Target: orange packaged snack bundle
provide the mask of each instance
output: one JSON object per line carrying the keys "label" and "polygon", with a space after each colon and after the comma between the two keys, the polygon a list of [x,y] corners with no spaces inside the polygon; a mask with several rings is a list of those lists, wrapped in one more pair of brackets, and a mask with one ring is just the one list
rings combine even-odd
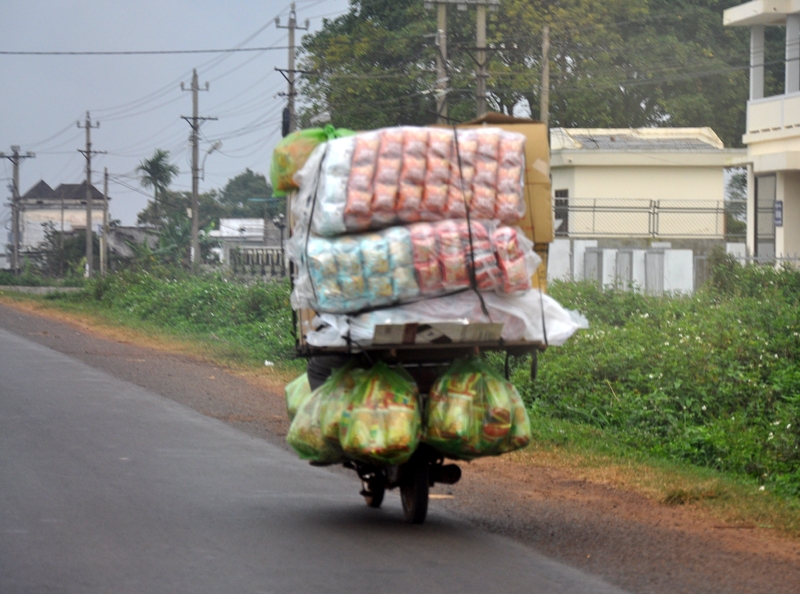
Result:
{"label": "orange packaged snack bundle", "polygon": [[500,227],[493,232],[493,239],[499,265],[503,273],[503,292],[510,293],[527,290],[530,286],[529,272],[526,265],[524,254],[520,245],[517,229],[508,227]]}
{"label": "orange packaged snack bundle", "polygon": [[470,204],[472,197],[472,184],[475,172],[475,157],[477,149],[478,139],[475,131],[457,131],[455,137],[458,143],[457,148],[454,144],[448,188],[447,202],[445,211],[447,218],[453,219],[466,217],[466,205]]}
{"label": "orange packaged snack bundle", "polygon": [[524,215],[525,207],[523,199],[524,147],[525,139],[523,135],[514,133],[503,132],[500,139],[498,156],[499,166],[497,177],[497,194],[495,212],[495,217],[503,222],[510,223],[519,219]]}
{"label": "orange packaged snack bundle", "polygon": [[448,130],[430,130],[427,157],[427,165],[421,214],[422,220],[442,220],[447,204],[448,186],[450,175],[450,166],[453,143],[453,133]]}
{"label": "orange packaged snack bundle", "polygon": [[380,138],[378,133],[357,134],[347,188],[347,201],[345,209],[345,216],[347,228],[353,230],[362,230],[368,228],[371,221],[371,210],[372,204],[373,184]]}
{"label": "orange packaged snack bundle", "polygon": [[525,447],[531,440],[529,419],[521,398],[512,384],[498,375],[480,358],[456,360],[435,383],[431,390],[426,406],[426,421],[422,439],[448,457],[467,460],[482,456],[501,454]]}
{"label": "orange packaged snack bundle", "polygon": [[374,224],[383,225],[391,224],[396,218],[396,199],[398,194],[403,152],[403,130],[390,128],[381,132],[376,166],[374,194],[372,205]]}
{"label": "orange packaged snack bundle", "polygon": [[399,183],[399,193],[396,208],[399,219],[406,223],[419,221],[427,166],[426,160],[427,156],[428,130],[421,128],[406,128],[404,132],[402,165]]}

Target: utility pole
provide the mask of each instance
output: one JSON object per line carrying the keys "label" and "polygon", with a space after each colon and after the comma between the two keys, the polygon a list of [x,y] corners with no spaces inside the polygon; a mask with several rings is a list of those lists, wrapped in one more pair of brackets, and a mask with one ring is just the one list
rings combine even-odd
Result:
{"label": "utility pole", "polygon": [[108,183],[109,177],[107,167],[104,170],[103,208],[103,217],[102,234],[100,238],[100,272],[101,276],[105,276],[106,272],[107,262],[108,238]]}
{"label": "utility pole", "polygon": [[[193,114],[191,118],[180,116],[188,122],[192,129],[190,136],[190,141],[192,145],[192,201],[191,206],[192,228],[190,260],[193,272],[197,272],[197,266],[200,255],[199,240],[199,168],[198,164],[199,158],[199,128],[203,121],[218,119],[210,117],[199,117],[198,112],[198,98],[199,88],[197,71],[193,68],[193,73],[190,91],[192,92],[193,108]],[[209,83],[205,82],[205,90],[209,91]],[[186,90],[183,83],[181,83],[181,90]]]}
{"label": "utility pole", "polygon": [[438,48],[437,57],[437,123],[442,124],[446,124],[448,120],[447,91],[448,90],[447,69],[447,16],[445,3],[439,3],[437,6],[437,44]]}
{"label": "utility pole", "polygon": [[437,122],[442,123],[447,122],[447,107],[446,103],[447,85],[446,67],[447,61],[446,32],[446,4],[455,4],[459,10],[467,10],[468,6],[475,5],[477,12],[477,28],[476,45],[477,55],[469,54],[476,64],[476,109],[478,118],[487,113],[487,81],[486,30],[487,8],[492,11],[497,11],[500,0],[424,0],[424,8],[431,9],[435,4],[438,10],[437,19],[437,33],[436,40],[440,50],[437,59]]}
{"label": "utility pole", "polygon": [[93,154],[105,154],[105,151],[92,151],[91,146],[91,128],[99,128],[99,122],[91,123],[89,111],[87,111],[84,126],[78,120],[77,127],[86,129],[86,146],[85,150],[77,149],[85,156],[86,162],[86,263],[85,276],[91,279],[93,272],[93,253],[92,208],[91,159]]}
{"label": "utility pole", "polygon": [[277,69],[283,74],[288,83],[287,103],[288,115],[288,128],[287,133],[293,132],[296,128],[295,99],[295,76],[296,72],[295,65],[295,30],[309,30],[309,20],[306,19],[304,28],[297,26],[295,7],[295,2],[292,1],[290,7],[289,21],[287,26],[280,25],[280,18],[276,16],[275,23],[277,28],[288,29],[289,40],[288,59],[288,70]]}
{"label": "utility pole", "polygon": [[545,25],[542,32],[542,60],[541,83],[540,106],[540,121],[547,126],[549,121],[549,102],[550,70],[549,58],[550,46],[550,30],[549,25]]}
{"label": "utility pole", "polygon": [[31,158],[35,158],[35,154],[31,152],[21,155],[19,151],[20,147],[16,145],[11,146],[12,154],[10,155],[0,152],[0,158],[7,158],[12,162],[13,170],[12,184],[10,188],[12,193],[12,268],[15,274],[19,276],[20,270],[19,260],[20,244],[20,204],[19,181],[19,164],[21,159]]}
{"label": "utility pole", "polygon": [[486,98],[486,54],[485,50],[486,46],[486,3],[477,4],[477,93],[477,116],[480,117],[485,115],[487,111]]}

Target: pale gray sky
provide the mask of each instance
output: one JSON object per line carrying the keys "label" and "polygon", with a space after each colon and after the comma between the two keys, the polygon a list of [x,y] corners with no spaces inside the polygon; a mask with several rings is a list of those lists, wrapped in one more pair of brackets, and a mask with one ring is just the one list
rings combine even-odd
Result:
{"label": "pale gray sky", "polygon": [[[12,144],[36,153],[36,159],[25,159],[20,168],[20,190],[23,194],[41,179],[54,188],[62,183],[79,183],[85,179],[85,159],[76,149],[84,149],[85,131],[75,125],[89,109],[93,125],[98,120],[101,128],[92,130],[92,149],[109,153],[92,157],[93,183],[102,190],[102,171],[107,166],[110,176],[111,216],[134,225],[137,213],[144,207],[150,192],[141,187],[134,169],[157,148],[168,150],[181,171],[172,189],[191,190],[189,126],[180,116],[192,116],[191,92],[181,92],[180,83],[190,84],[192,69],[197,67],[201,88],[209,81],[210,90],[199,94],[199,115],[220,118],[202,124],[201,160],[214,141],[222,139],[222,149],[207,156],[201,191],[223,187],[227,180],[248,168],[267,175],[271,151],[280,137],[280,123],[287,83],[275,67],[287,68],[287,30],[275,28],[274,17],[280,17],[282,26],[287,24],[290,0],[102,0],[3,0],[0,4],[0,52],[189,50],[279,46],[279,50],[218,54],[76,56],[64,55],[0,55],[0,151],[10,154]],[[348,0],[296,0],[298,25],[309,19],[312,32],[321,28],[323,18],[331,19],[348,10]],[[9,217],[7,205],[13,167],[7,159],[0,160],[0,199],[0,235],[5,243]]]}

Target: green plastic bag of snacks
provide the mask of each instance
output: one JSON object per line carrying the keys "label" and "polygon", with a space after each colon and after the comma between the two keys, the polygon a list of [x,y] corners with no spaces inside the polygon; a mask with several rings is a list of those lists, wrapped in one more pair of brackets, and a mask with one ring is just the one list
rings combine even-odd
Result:
{"label": "green plastic bag of snacks", "polygon": [[367,372],[362,369],[349,365],[334,372],[329,379],[323,386],[326,390],[320,413],[320,421],[323,438],[339,447],[340,425],[342,416],[350,404],[352,394],[359,380]]}
{"label": "green plastic bag of snacks", "polygon": [[339,423],[342,411],[347,405],[358,378],[366,372],[349,365],[332,374],[322,385],[305,398],[298,408],[287,435],[287,442],[292,446],[302,459],[320,463],[336,463],[344,459],[338,437]]}
{"label": "green plastic bag of snacks", "polygon": [[407,461],[418,446],[421,434],[421,421],[418,389],[413,379],[401,368],[393,369],[381,361],[359,378],[348,407],[342,415],[340,423],[340,444],[347,456],[367,463],[380,464],[401,464]]}
{"label": "green plastic bag of snacks", "polygon": [[321,385],[299,408],[287,435],[287,441],[302,459],[320,463],[335,463],[343,460],[341,449],[325,440],[321,433],[320,414],[324,396]]}
{"label": "green plastic bag of snacks", "polygon": [[310,128],[293,132],[279,141],[273,152],[270,168],[270,178],[274,197],[280,197],[297,188],[293,178],[294,174],[302,168],[309,156],[318,145],[331,139],[354,135],[353,131],[345,129],[335,129],[332,125],[328,125],[323,128]]}
{"label": "green plastic bag of snacks", "polygon": [[294,419],[298,409],[311,394],[311,389],[308,378],[306,373],[304,373],[286,385],[285,390],[287,411],[290,421]]}
{"label": "green plastic bag of snacks", "polygon": [[514,385],[498,375],[481,359],[465,359],[454,362],[450,367],[435,383],[430,392],[426,407],[426,423],[423,440],[447,456],[467,460],[482,456],[502,454],[525,447],[531,440],[530,422],[522,400]]}

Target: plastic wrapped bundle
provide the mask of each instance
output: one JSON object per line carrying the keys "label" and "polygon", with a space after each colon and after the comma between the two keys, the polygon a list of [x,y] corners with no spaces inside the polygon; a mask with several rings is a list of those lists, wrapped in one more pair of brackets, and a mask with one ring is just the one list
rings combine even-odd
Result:
{"label": "plastic wrapped bundle", "polygon": [[383,228],[398,224],[466,218],[468,205],[471,218],[513,223],[520,219],[525,211],[524,192],[524,135],[495,128],[482,128],[464,131],[410,127],[397,127],[359,134],[345,142],[338,140],[328,142],[324,159],[317,175],[306,172],[301,177],[303,183],[316,185],[312,188],[301,187],[297,200],[303,202],[292,207],[298,219],[308,221],[314,234],[325,236]]}
{"label": "plastic wrapped bundle", "polygon": [[341,417],[340,428],[340,443],[346,456],[368,463],[391,464],[401,464],[408,460],[418,445],[421,433],[421,419],[418,398],[418,389],[412,378],[402,369],[393,370],[382,361],[360,378],[352,394],[348,408]]}
{"label": "plastic wrapped bundle", "polygon": [[355,146],[356,138],[351,136],[346,138],[332,140],[328,142],[326,154],[323,160],[319,182],[318,196],[314,216],[316,232],[320,235],[331,236],[343,234],[347,232],[345,224],[345,210],[347,202],[347,190],[351,163]]}
{"label": "plastic wrapped bundle", "polygon": [[294,308],[308,308],[320,312],[347,313],[460,291],[472,286],[471,269],[474,265],[476,288],[481,291],[522,292],[530,288],[530,280],[540,261],[533,251],[531,242],[518,230],[483,221],[456,221],[446,220],[433,223],[418,223],[405,227],[395,227],[372,233],[331,238],[311,237],[306,245],[301,234],[292,238],[289,251],[290,259],[299,264],[292,300]]}
{"label": "plastic wrapped bundle", "polygon": [[431,389],[426,409],[426,423],[423,440],[447,456],[459,459],[471,459],[482,456],[501,454],[525,447],[531,440],[529,420],[522,400],[512,384],[495,374],[481,359],[458,360],[439,378]]}
{"label": "plastic wrapped bundle", "polygon": [[287,411],[290,421],[294,419],[297,411],[311,394],[311,390],[307,374],[304,373],[286,385],[285,392],[287,407]]}

